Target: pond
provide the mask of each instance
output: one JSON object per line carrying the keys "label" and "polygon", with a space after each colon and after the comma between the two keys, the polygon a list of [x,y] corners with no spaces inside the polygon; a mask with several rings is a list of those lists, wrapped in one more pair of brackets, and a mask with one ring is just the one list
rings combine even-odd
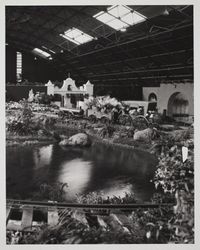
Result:
{"label": "pond", "polygon": [[7,198],[24,199],[34,199],[34,195],[40,191],[41,184],[47,183],[51,185],[60,182],[68,184],[67,192],[65,197],[66,201],[75,202],[76,194],[86,194],[90,192],[102,192],[105,197],[114,195],[123,197],[126,192],[133,192],[138,201],[149,201],[154,191],[154,185],[150,181],[153,177],[157,162],[155,156],[142,151],[117,149],[112,147],[100,144],[95,144],[88,148],[82,148],[60,147],[57,143],[43,146],[27,146],[7,147],[6,152],[6,190]]}

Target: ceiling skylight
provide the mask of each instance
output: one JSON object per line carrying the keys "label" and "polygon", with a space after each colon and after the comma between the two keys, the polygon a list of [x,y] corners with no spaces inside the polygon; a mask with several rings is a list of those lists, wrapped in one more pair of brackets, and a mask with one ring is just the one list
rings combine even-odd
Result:
{"label": "ceiling skylight", "polygon": [[90,41],[94,39],[93,37],[87,34],[76,28],[72,28],[64,32],[64,34],[61,34],[59,35],[66,39],[78,45],[89,42]]}
{"label": "ceiling skylight", "polygon": [[93,17],[107,25],[108,25],[116,30],[123,30],[128,27],[130,26],[146,20],[146,17],[143,15],[132,9],[127,6],[123,5],[115,5],[108,8],[107,7],[107,12],[103,11],[100,12],[93,16]]}
{"label": "ceiling skylight", "polygon": [[38,48],[34,48],[33,51],[34,53],[44,58],[48,58],[52,55]]}
{"label": "ceiling skylight", "polygon": [[41,47],[49,51],[49,52],[53,52],[51,53],[56,54],[56,52],[50,49],[45,46],[43,46]]}

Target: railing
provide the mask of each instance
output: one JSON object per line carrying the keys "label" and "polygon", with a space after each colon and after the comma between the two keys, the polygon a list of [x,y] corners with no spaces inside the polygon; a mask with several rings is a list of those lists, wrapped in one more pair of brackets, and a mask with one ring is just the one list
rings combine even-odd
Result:
{"label": "railing", "polygon": [[132,210],[138,208],[154,208],[167,207],[171,207],[175,205],[174,203],[149,203],[151,202],[146,203],[142,203],[122,204],[89,204],[69,203],[63,203],[52,201],[47,202],[39,201],[20,200],[8,199],[7,201],[7,205],[12,206],[21,206],[26,205],[36,207],[51,207],[64,208],[83,209],[107,209],[114,210],[112,209],[127,210]]}
{"label": "railing", "polygon": [[[49,202],[18,200],[11,199],[7,200],[6,215],[6,226],[7,230],[16,231],[27,231],[32,232],[35,227],[44,223],[50,226],[56,226],[68,217],[73,218],[86,225],[90,226],[88,219],[89,214],[96,218],[97,226],[107,227],[107,223],[113,226],[113,222],[116,226],[123,228],[128,225],[132,227],[132,221],[128,217],[131,211],[138,208],[143,209],[167,207],[171,209],[174,204],[166,203],[157,204],[149,203],[118,204],[85,204],[71,203]],[[34,215],[36,211],[42,211],[43,219],[40,218],[39,223]],[[20,218],[13,217],[13,211],[16,217],[16,212]],[[112,223],[108,222],[112,219]]]}

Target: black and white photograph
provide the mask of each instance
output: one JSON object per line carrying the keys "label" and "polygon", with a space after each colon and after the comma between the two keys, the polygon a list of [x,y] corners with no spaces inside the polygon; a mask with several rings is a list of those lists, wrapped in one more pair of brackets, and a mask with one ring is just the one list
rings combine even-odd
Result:
{"label": "black and white photograph", "polygon": [[112,4],[81,3],[79,4],[67,3],[60,5],[58,1],[53,4],[34,4],[33,0],[31,4],[9,4],[5,2],[4,10],[5,14],[5,65],[1,65],[5,73],[4,87],[5,99],[5,206],[6,213],[4,233],[6,245],[44,245],[129,244],[195,244],[194,169],[194,18],[195,4],[172,4],[172,1],[155,4],[151,1],[147,4],[119,2]]}

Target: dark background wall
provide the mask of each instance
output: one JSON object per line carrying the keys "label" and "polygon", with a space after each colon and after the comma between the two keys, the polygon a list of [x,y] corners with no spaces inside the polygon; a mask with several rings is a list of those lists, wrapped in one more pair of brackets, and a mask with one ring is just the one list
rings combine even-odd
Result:
{"label": "dark background wall", "polygon": [[[34,82],[47,83],[49,79],[50,80],[59,80],[60,77],[57,69],[52,66],[47,60],[40,58],[28,53],[22,52],[22,81],[27,80],[30,82]],[[12,83],[16,83],[16,54],[17,50],[9,46],[6,46],[6,83],[8,82]],[[34,59],[37,58],[36,60]]]}
{"label": "dark background wall", "polygon": [[57,70],[50,65],[45,59],[43,59],[37,58],[35,61],[35,56],[33,55],[23,53],[22,60],[23,60],[22,64],[22,68],[23,72],[22,73],[24,81],[26,79],[30,82],[38,82],[47,83],[49,79],[50,80],[58,80],[59,78],[58,70]]}
{"label": "dark background wall", "polygon": [[6,65],[5,63],[6,67],[6,82],[8,82],[15,83],[16,81],[16,50],[7,46],[6,47]]}
{"label": "dark background wall", "polygon": [[118,99],[119,100],[142,100],[142,87],[140,86],[128,85],[130,86],[125,86],[122,84],[120,85],[112,85],[114,86],[104,85],[102,86],[94,85],[94,95],[97,96],[109,95]]}
{"label": "dark background wall", "polygon": [[47,93],[47,87],[45,86],[37,86],[33,85],[23,86],[11,86],[7,85],[6,88],[6,97],[7,101],[18,101],[23,99],[23,98],[27,99],[29,95],[29,91],[32,89],[34,94],[36,94],[36,92],[42,92]]}
{"label": "dark background wall", "polygon": [[[28,93],[30,89],[34,87],[33,84],[42,83],[46,83],[50,80],[53,81],[57,81],[57,80],[61,82],[67,77],[67,73],[65,75],[55,67],[51,63],[44,59],[38,57],[35,61],[35,55],[28,53],[22,52],[22,83],[26,80],[33,86],[29,86],[20,88],[16,88],[12,87],[7,88],[7,94],[13,96],[14,100],[18,100],[20,98],[27,98]],[[116,98],[120,100],[142,100],[142,86],[136,86],[132,85],[124,86],[124,82],[120,83],[122,84],[111,86],[113,85],[102,84],[104,85],[94,85],[94,95],[99,96],[105,95],[109,95]],[[17,50],[9,46],[6,46],[6,83],[10,82],[11,83],[16,84],[16,54]],[[78,87],[79,85],[78,80],[76,83]],[[67,67],[65,71],[67,72]]]}

